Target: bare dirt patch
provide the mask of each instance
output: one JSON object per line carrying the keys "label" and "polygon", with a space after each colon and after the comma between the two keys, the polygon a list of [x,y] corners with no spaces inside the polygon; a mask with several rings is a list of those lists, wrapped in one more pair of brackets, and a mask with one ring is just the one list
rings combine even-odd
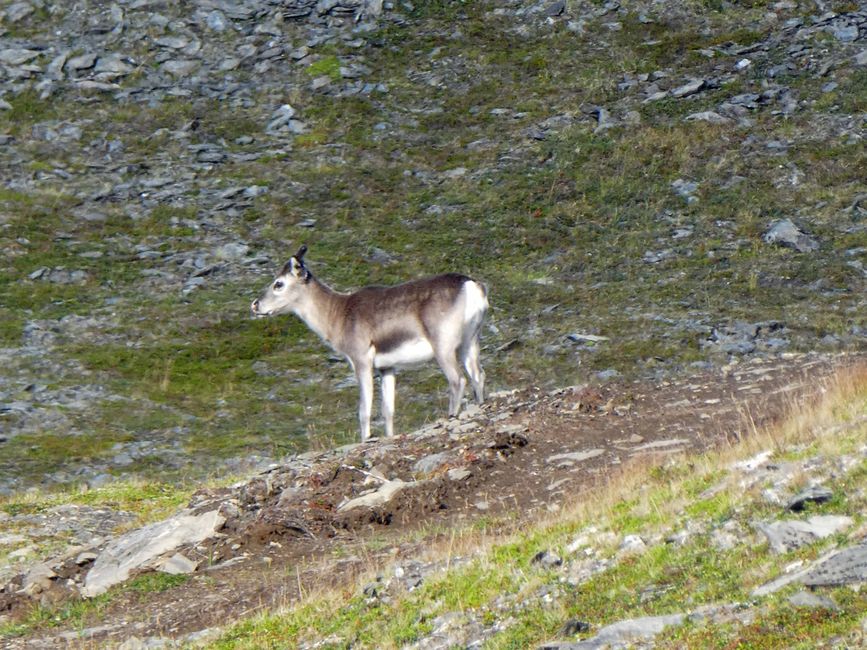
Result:
{"label": "bare dirt patch", "polygon": [[[227,521],[217,537],[179,552],[198,563],[198,568],[185,583],[157,593],[120,589],[76,629],[65,630],[62,623],[47,623],[28,637],[4,641],[9,648],[56,647],[59,641],[74,647],[88,647],[131,637],[178,637],[284,604],[325,585],[357,589],[357,576],[392,562],[422,557],[426,548],[447,536],[449,531],[481,520],[507,530],[592,494],[593,488],[635,462],[658,462],[726,444],[783,415],[793,404],[819,395],[825,379],[836,369],[861,357],[802,355],[773,360],[756,360],[669,381],[612,383],[597,387],[579,386],[547,392],[532,388],[494,396],[480,409],[471,407],[458,419],[433,423],[413,434],[294,458],[235,487],[196,493],[190,507],[202,512],[218,508]],[[55,603],[73,595],[90,565],[66,562],[54,586],[40,597]],[[25,616],[41,599],[17,593],[15,582],[0,593],[0,613],[13,619]]]}

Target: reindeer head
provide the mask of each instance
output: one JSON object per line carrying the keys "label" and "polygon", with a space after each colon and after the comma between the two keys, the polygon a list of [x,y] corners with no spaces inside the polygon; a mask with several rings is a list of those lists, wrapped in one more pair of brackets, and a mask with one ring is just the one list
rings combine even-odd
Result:
{"label": "reindeer head", "polygon": [[283,267],[280,272],[258,299],[254,300],[251,306],[253,314],[257,316],[266,316],[291,312],[297,305],[304,292],[306,284],[311,280],[312,276],[308,269],[304,266],[303,257],[307,250],[307,245],[302,245],[298,251]]}

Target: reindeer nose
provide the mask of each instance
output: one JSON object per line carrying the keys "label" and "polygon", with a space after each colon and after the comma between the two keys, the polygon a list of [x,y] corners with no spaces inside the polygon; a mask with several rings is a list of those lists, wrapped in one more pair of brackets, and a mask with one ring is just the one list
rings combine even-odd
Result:
{"label": "reindeer nose", "polygon": [[254,314],[259,312],[258,311],[259,303],[258,299],[257,299],[252,302],[251,307],[252,310]]}

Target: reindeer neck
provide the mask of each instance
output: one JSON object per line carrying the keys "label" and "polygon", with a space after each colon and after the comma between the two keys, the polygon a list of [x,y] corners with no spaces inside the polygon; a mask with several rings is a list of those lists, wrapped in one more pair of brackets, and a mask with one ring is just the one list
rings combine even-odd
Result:
{"label": "reindeer neck", "polygon": [[333,348],[338,349],[341,338],[342,328],[342,321],[341,316],[347,295],[338,292],[314,277],[309,280],[307,295],[296,311],[297,315],[321,338]]}

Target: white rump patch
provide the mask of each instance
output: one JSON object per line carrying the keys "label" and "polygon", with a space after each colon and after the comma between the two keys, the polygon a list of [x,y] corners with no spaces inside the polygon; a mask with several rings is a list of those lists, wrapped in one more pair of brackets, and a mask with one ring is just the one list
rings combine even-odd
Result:
{"label": "white rump patch", "polygon": [[474,281],[468,281],[463,285],[463,289],[466,299],[465,303],[464,320],[465,323],[470,323],[483,317],[489,306],[483,287]]}
{"label": "white rump patch", "polygon": [[411,366],[423,363],[431,360],[434,356],[433,349],[429,341],[422,338],[406,341],[396,348],[383,353],[375,352],[373,364],[376,369]]}

